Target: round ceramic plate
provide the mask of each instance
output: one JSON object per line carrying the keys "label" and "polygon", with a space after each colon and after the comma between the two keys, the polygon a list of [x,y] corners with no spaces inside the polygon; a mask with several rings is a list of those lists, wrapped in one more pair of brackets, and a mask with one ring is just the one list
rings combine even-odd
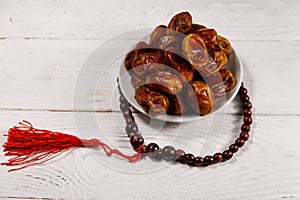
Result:
{"label": "round ceramic plate", "polygon": [[216,99],[215,105],[211,113],[202,116],[193,114],[187,115],[174,115],[166,114],[153,116],[148,114],[144,110],[136,101],[134,97],[135,93],[135,89],[131,86],[131,75],[127,71],[123,65],[121,65],[119,73],[119,81],[120,87],[125,97],[134,108],[140,112],[152,118],[159,120],[171,122],[185,122],[197,120],[206,117],[215,113],[219,111],[223,108],[227,106],[236,96],[241,85],[243,73],[243,68],[242,63],[238,55],[233,48],[229,59],[227,63],[223,68],[229,69],[232,73],[236,80],[236,84],[234,88],[228,93],[224,96],[220,98]]}

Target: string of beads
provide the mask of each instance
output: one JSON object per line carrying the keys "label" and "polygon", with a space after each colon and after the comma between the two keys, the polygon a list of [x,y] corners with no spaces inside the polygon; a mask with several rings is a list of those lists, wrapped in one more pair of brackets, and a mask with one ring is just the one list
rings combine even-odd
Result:
{"label": "string of beads", "polygon": [[144,140],[141,134],[138,133],[138,127],[132,114],[130,107],[131,106],[124,96],[119,86],[119,92],[120,96],[119,98],[121,111],[126,122],[126,126],[125,131],[130,138],[130,142],[135,151],[144,155],[147,155],[152,158],[162,158],[168,161],[175,161],[192,166],[208,166],[217,163],[226,161],[231,159],[234,153],[236,153],[245,143],[249,138],[250,127],[252,123],[252,104],[248,95],[248,92],[244,85],[242,84],[238,92],[243,109],[243,123],[241,126],[241,131],[238,138],[236,139],[234,143],[230,145],[228,149],[227,149],[222,152],[218,152],[212,155],[200,156],[195,156],[190,153],[186,153],[180,149],[176,149],[170,145],[160,148],[158,144],[154,143],[144,144]]}

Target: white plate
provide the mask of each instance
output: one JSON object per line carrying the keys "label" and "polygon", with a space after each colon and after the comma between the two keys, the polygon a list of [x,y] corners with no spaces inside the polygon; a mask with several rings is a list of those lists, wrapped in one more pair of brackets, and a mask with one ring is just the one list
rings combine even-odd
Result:
{"label": "white plate", "polygon": [[236,84],[234,88],[226,95],[216,100],[215,105],[212,112],[206,115],[201,116],[197,115],[172,115],[168,114],[152,116],[145,112],[143,108],[137,103],[134,97],[135,91],[131,84],[131,77],[125,68],[123,64],[121,65],[119,73],[119,81],[120,87],[125,97],[134,108],[140,112],[152,118],[159,120],[171,122],[178,122],[176,123],[184,122],[193,121],[201,119],[213,114],[219,111],[223,108],[230,104],[237,94],[239,89],[241,85],[243,74],[243,67],[240,58],[232,47],[232,52],[229,58],[227,64],[223,67],[229,69],[232,73],[236,80]]}

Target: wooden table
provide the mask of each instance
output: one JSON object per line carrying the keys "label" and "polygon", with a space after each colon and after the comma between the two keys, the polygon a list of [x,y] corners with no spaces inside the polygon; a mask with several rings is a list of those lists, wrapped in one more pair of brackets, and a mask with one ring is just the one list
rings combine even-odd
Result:
{"label": "wooden table", "polygon": [[[117,157],[107,158],[101,149],[76,149],[67,153],[44,165],[31,167],[20,171],[8,173],[8,167],[0,166],[0,199],[50,199],[54,198],[65,199],[290,199],[300,199],[300,158],[299,154],[300,102],[299,84],[300,62],[300,2],[295,0],[285,0],[243,1],[239,0],[183,1],[160,1],[156,0],[140,1],[126,1],[118,0],[102,1],[88,0],[83,2],[54,0],[35,1],[1,0],[0,5],[0,127],[1,133],[5,133],[11,126],[24,119],[30,121],[37,127],[74,134],[83,138],[96,137],[106,142],[111,146],[129,154],[133,153],[123,129],[121,114],[115,105],[116,79],[117,69],[112,67],[106,68],[105,74],[99,77],[99,83],[95,89],[82,94],[87,100],[74,109],[74,91],[78,77],[82,76],[82,68],[92,52],[105,42],[121,33],[141,28],[154,27],[162,23],[166,24],[174,14],[180,11],[188,11],[193,15],[194,21],[213,27],[222,35],[228,38],[242,57],[244,68],[244,82],[249,90],[254,107],[253,126],[249,142],[228,162],[205,168],[196,168],[178,164],[171,164],[164,161],[154,162],[147,158],[137,163],[130,163]],[[162,125],[154,121],[149,127],[143,116],[135,114],[138,123],[147,143],[154,141],[162,146],[171,143],[194,154],[209,153],[223,150],[238,136],[241,117],[238,113],[238,100],[235,101],[220,113],[199,121],[181,124],[167,124],[161,131]],[[118,55],[112,50],[103,54],[103,58],[109,58],[113,61]],[[130,34],[122,39],[130,43]],[[91,69],[84,77],[88,80],[89,74],[94,74]],[[6,137],[0,137],[0,144],[4,143]],[[2,155],[0,161],[8,160]],[[100,63],[99,68],[108,67]]]}

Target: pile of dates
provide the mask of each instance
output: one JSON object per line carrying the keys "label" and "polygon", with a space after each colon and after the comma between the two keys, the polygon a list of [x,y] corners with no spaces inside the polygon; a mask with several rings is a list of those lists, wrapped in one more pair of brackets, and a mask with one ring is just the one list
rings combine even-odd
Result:
{"label": "pile of dates", "polygon": [[163,25],[156,27],[150,36],[149,43],[142,41],[137,44],[136,47],[127,54],[124,61],[124,66],[131,76],[131,83],[135,90],[135,98],[139,105],[148,113],[153,115],[157,115],[166,113],[174,115],[178,115],[195,113],[198,115],[205,115],[213,111],[216,99],[225,95],[235,87],[236,83],[235,79],[230,71],[224,67],[231,54],[231,45],[227,39],[217,34],[216,30],[192,22],[192,16],[187,12],[182,12],[174,16],[167,26]]}

